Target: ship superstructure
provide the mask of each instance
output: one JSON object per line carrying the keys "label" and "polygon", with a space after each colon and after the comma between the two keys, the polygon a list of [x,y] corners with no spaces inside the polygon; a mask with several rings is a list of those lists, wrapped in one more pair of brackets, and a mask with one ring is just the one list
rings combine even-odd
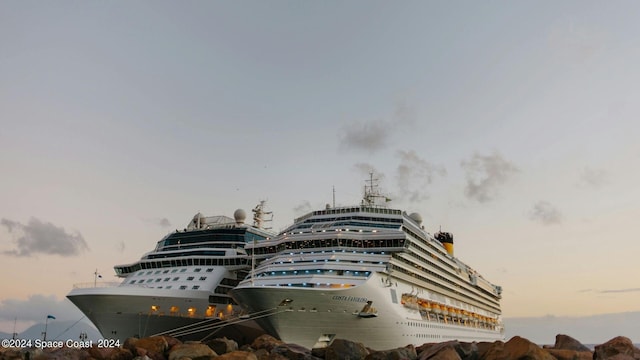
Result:
{"label": "ship superstructure", "polygon": [[236,210],[233,218],[222,216],[206,217],[199,213],[195,215],[186,228],[170,233],[158,242],[154,250],[144,255],[137,262],[114,266],[116,275],[124,280],[119,283],[94,282],[83,284],[77,284],[67,296],[93,323],[105,338],[124,340],[129,337],[141,337],[159,334],[168,334],[185,339],[202,339],[216,334],[235,335],[240,339],[251,335],[258,328],[254,322],[241,319],[241,309],[228,294],[251,270],[250,260],[244,248],[246,244],[261,242],[275,235],[264,227],[264,215],[271,214],[264,211],[264,201],[253,209],[254,225],[245,224],[246,213],[242,210]]}
{"label": "ship superstructure", "polygon": [[502,289],[486,280],[477,272],[453,256],[453,235],[441,232],[431,235],[424,230],[421,216],[385,207],[388,200],[377,192],[372,176],[361,205],[346,207],[326,207],[295,219],[294,223],[276,237],[256,244],[248,244],[246,248],[257,264],[246,279],[230,293],[250,313],[270,314],[256,320],[265,330],[284,341],[311,347],[324,347],[336,338],[344,338],[360,342],[374,349],[386,349],[414,344],[452,340],[471,341],[489,341],[504,339],[500,302]]}

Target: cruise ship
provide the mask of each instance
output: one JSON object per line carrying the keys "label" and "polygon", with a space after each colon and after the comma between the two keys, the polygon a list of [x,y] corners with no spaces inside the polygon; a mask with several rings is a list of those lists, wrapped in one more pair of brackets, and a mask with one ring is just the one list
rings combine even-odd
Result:
{"label": "cruise ship", "polygon": [[166,334],[187,340],[201,340],[211,337],[227,336],[242,342],[252,336],[263,333],[253,320],[246,319],[241,309],[227,293],[249,274],[251,261],[244,248],[246,244],[263,242],[276,234],[263,227],[270,219],[264,218],[272,213],[264,211],[264,200],[253,209],[253,225],[245,224],[246,214],[244,210],[236,210],[233,218],[222,216],[206,217],[199,213],[195,215],[184,230],[177,230],[158,241],[156,247],[134,263],[114,266],[116,276],[124,279],[118,283],[100,282],[96,271],[94,282],[75,285],[67,296],[93,323],[105,338],[124,340],[129,337],[143,337],[162,334]]}
{"label": "cruise ship", "polygon": [[295,219],[294,223],[275,237],[246,247],[247,251],[256,262],[247,278],[231,291],[233,298],[251,314],[261,314],[256,320],[265,331],[284,341],[311,348],[326,347],[337,337],[359,342],[373,349],[381,350],[428,342],[458,341],[486,341],[505,340],[500,304],[502,288],[488,281],[476,271],[454,256],[452,234],[443,232],[427,233],[420,215],[386,207],[389,199],[379,194],[375,180],[370,176],[360,205],[347,207],[334,207],[327,205],[325,209],[314,211]]}

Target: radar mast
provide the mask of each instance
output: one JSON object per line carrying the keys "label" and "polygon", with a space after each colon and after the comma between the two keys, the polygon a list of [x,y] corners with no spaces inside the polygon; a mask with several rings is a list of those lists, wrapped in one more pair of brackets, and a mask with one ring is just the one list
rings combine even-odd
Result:
{"label": "radar mast", "polygon": [[[261,200],[260,203],[251,211],[254,213],[253,220],[253,225],[258,228],[269,230],[272,228],[270,227],[263,227],[265,222],[272,222],[273,218],[273,213],[270,211],[265,211],[266,200]],[[265,219],[265,215],[270,215],[269,219]]]}
{"label": "radar mast", "polygon": [[369,206],[383,206],[389,201],[393,200],[381,194],[378,189],[378,183],[379,179],[374,177],[374,172],[369,173],[370,176],[368,180],[365,180],[364,194],[362,202],[362,205]]}

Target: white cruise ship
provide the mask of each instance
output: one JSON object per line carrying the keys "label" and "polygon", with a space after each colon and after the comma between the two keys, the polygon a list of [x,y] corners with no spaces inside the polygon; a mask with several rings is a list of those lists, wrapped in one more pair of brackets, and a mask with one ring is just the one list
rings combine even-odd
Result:
{"label": "white cruise ship", "polygon": [[134,263],[114,267],[117,276],[123,279],[121,283],[105,283],[97,281],[85,284],[77,284],[67,296],[93,323],[105,338],[124,340],[129,337],[142,337],[160,334],[167,334],[184,339],[201,340],[210,337],[228,336],[241,341],[262,332],[254,322],[242,316],[241,309],[227,293],[246,276],[251,268],[250,261],[244,248],[246,244],[262,241],[276,235],[263,228],[264,216],[270,214],[264,211],[264,201],[254,209],[254,226],[244,224],[246,213],[239,209],[234,214],[235,219],[225,216],[206,217],[199,213],[192,219],[184,230],[177,230],[158,241],[156,248]]}
{"label": "white cruise ship", "polygon": [[333,207],[311,212],[296,219],[293,224],[276,237],[256,244],[248,244],[246,248],[257,264],[245,279],[230,294],[251,314],[261,314],[256,320],[264,330],[284,341],[308,347],[325,347],[337,338],[349,339],[379,350],[429,342],[439,342],[456,339],[462,341],[484,341],[505,340],[500,307],[501,287],[492,284],[453,255],[453,237],[448,233],[430,234],[424,230],[420,214],[410,214],[383,206],[388,200],[376,192],[373,176],[365,188],[364,199],[360,205],[349,207]]}

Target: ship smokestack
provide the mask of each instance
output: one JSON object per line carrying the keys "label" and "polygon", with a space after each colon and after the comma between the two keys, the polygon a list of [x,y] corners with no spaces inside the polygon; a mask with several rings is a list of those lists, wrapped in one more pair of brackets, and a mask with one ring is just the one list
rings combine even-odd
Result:
{"label": "ship smokestack", "polygon": [[454,254],[453,235],[451,233],[445,232],[438,232],[435,236],[436,239],[441,242],[447,252],[450,256],[454,256]]}

